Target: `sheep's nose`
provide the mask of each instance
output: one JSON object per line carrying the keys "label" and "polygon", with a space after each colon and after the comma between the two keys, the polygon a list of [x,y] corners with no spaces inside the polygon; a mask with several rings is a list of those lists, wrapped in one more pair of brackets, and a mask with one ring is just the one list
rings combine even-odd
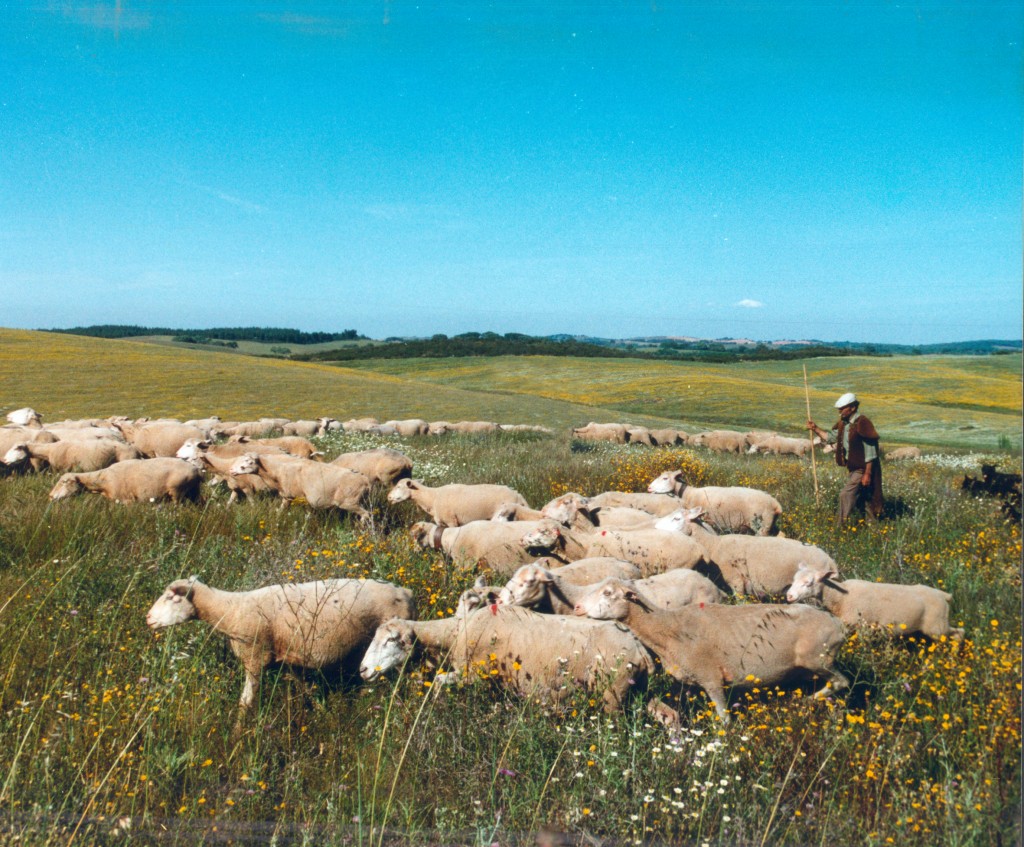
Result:
{"label": "sheep's nose", "polygon": [[579,616],[585,616],[586,612],[582,606],[578,603],[574,605],[574,615]]}

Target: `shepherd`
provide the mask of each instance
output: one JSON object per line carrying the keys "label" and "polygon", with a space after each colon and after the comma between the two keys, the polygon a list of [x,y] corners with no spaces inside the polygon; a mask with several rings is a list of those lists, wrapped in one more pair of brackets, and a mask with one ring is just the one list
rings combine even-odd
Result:
{"label": "shepherd", "polygon": [[835,456],[837,464],[847,469],[848,477],[839,495],[838,524],[843,525],[848,521],[854,509],[863,505],[867,522],[873,522],[882,516],[883,504],[882,481],[879,445],[879,436],[871,420],[859,412],[859,401],[854,393],[848,392],[839,397],[834,406],[839,411],[840,419],[829,431],[825,431],[812,420],[807,420],[807,427],[825,441],[835,445]]}

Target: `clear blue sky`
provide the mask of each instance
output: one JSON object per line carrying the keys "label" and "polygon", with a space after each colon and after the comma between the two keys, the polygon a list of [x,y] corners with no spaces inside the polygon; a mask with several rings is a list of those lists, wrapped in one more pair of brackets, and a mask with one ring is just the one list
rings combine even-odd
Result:
{"label": "clear blue sky", "polygon": [[1014,2],[728,2],[402,2],[174,2],[30,0],[5,5],[0,41],[0,326],[38,328],[104,323],[191,327],[269,325],[315,330],[355,329],[374,337],[477,331],[920,342],[1022,337],[1022,3]]}

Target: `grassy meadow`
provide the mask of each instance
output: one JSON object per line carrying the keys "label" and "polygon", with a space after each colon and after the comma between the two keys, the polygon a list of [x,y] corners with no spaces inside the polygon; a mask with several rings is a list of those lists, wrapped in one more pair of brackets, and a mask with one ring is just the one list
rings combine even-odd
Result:
{"label": "grassy meadow", "polygon": [[[227,590],[337,576],[375,576],[413,589],[421,618],[445,617],[480,570],[454,568],[435,552],[414,548],[404,528],[420,517],[409,504],[392,508],[378,495],[368,526],[261,499],[229,507],[225,491],[207,490],[201,505],[117,505],[90,496],[49,504],[53,474],[0,478],[0,710],[0,832],[7,843],[272,844],[525,844],[542,827],[592,836],[609,844],[809,845],[1011,845],[1019,842],[1021,675],[1021,527],[1006,520],[996,500],[961,496],[958,482],[986,459],[1020,472],[1020,360],[1009,357],[809,360],[813,413],[824,423],[836,392],[856,387],[883,435],[926,447],[925,460],[885,465],[888,520],[837,528],[832,520],[842,472],[819,457],[817,498],[809,464],[791,457],[721,456],[706,451],[572,443],[566,428],[593,419],[745,427],[803,419],[801,363],[727,367],[591,360],[375,362],[357,370],[0,329],[0,409],[31,405],[48,420],[106,414],[248,417],[269,414],[487,419],[551,425],[557,433],[398,439],[336,433],[319,441],[327,455],[386,444],[404,451],[426,483],[494,481],[514,486],[535,506],[565,491],[640,490],[662,470],[682,467],[694,484],[750,485],[770,491],[784,504],[783,531],[831,552],[849,577],[939,586],[952,594],[952,624],[967,629],[964,643],[894,640],[879,632],[851,636],[839,661],[854,688],[835,699],[813,700],[804,689],[757,689],[732,695],[734,721],[725,729],[700,691],[682,697],[683,728],[670,732],[648,720],[641,695],[621,714],[606,715],[585,695],[558,711],[497,689],[486,664],[461,685],[432,685],[433,672],[414,662],[401,674],[367,684],[314,674],[266,673],[258,710],[239,737],[231,733],[243,677],[223,638],[196,621],[153,637],[144,613],[169,581],[191,574]],[[659,675],[650,688],[666,695],[668,681]]]}

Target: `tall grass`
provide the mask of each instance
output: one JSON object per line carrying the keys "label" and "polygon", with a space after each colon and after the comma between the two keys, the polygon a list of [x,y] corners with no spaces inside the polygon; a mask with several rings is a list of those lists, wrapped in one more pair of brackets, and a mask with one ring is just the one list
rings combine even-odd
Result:
{"label": "tall grass", "polygon": [[[145,611],[171,579],[195,573],[211,585],[233,589],[335,576],[376,576],[411,587],[422,618],[446,616],[475,575],[413,546],[403,528],[417,516],[409,503],[393,509],[378,497],[369,528],[263,500],[228,507],[225,493],[211,493],[201,506],[120,506],[90,496],[49,505],[50,476],[0,479],[0,710],[0,832],[25,844],[88,843],[134,835],[141,843],[196,843],[204,833],[251,843],[302,842],[502,844],[545,825],[607,836],[621,843],[986,845],[1015,843],[1020,793],[1020,527],[1006,523],[995,502],[961,497],[956,484],[976,458],[954,457],[885,467],[892,520],[837,529],[832,519],[840,478],[834,466],[818,464],[822,492],[816,499],[807,465],[796,460],[598,445],[576,450],[565,438],[519,436],[415,439],[399,445],[428,482],[491,481],[514,485],[534,504],[567,490],[637,489],[667,467],[684,467],[696,483],[753,485],[772,491],[786,507],[783,530],[828,549],[851,577],[934,584],[953,593],[953,621],[968,631],[963,645],[859,634],[848,641],[840,660],[854,687],[847,697],[817,702],[801,689],[756,690],[734,697],[736,719],[726,731],[700,691],[683,698],[683,729],[670,733],[648,720],[640,697],[623,714],[607,715],[585,694],[558,711],[495,688],[487,667],[462,685],[432,685],[433,671],[412,663],[401,675],[368,684],[314,674],[266,673],[258,709],[239,738],[231,735],[243,676],[223,639],[198,622],[153,637],[144,626]],[[367,436],[335,436],[322,442],[329,454],[381,443]],[[667,679],[658,676],[652,690],[666,695]]]}

